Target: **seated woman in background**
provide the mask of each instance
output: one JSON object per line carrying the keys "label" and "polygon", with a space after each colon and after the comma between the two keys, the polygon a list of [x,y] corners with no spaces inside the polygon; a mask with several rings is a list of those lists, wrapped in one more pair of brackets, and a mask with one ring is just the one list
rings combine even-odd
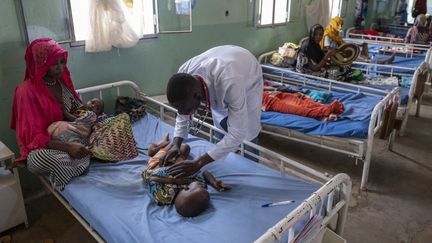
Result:
{"label": "seated woman in background", "polygon": [[[345,42],[340,34],[343,24],[343,17],[336,16],[330,20],[330,22],[325,29],[324,33],[323,38],[320,42],[320,46],[325,51],[332,49],[336,49],[345,43]],[[361,52],[357,59],[359,61],[370,62],[369,51],[367,42],[361,45]],[[378,64],[387,64],[392,63],[394,59],[396,54],[394,52],[389,58],[385,60],[381,60],[376,62]]]}
{"label": "seated woman in background", "polygon": [[299,72],[330,79],[340,80],[344,80],[344,74],[348,73],[350,69],[349,66],[342,66],[332,65],[329,58],[336,53],[334,49],[329,50],[325,55],[319,44],[323,37],[324,29],[321,25],[317,24],[311,27],[309,35],[309,39],[305,40],[302,45],[297,55],[297,61],[296,68],[297,72]]}
{"label": "seated woman in background", "polygon": [[71,114],[74,110],[82,105],[78,95],[75,90],[67,66],[67,53],[56,41],[46,38],[34,40],[28,47],[25,55],[26,67],[25,80],[17,86],[14,95],[10,126],[16,133],[21,155],[18,160],[27,160],[27,169],[36,174],[49,174],[53,185],[59,190],[63,190],[65,186],[73,177],[82,175],[87,170],[90,160],[89,150],[81,143],[66,143],[54,138],[48,133],[47,129],[53,122],[65,120],[73,122],[76,118]]}
{"label": "seated woman in background", "polygon": [[429,30],[426,25],[427,19],[425,15],[421,14],[416,17],[415,23],[414,21],[414,26],[409,29],[405,38],[405,42],[408,43],[424,44],[428,44],[431,40],[431,36],[429,32]]}

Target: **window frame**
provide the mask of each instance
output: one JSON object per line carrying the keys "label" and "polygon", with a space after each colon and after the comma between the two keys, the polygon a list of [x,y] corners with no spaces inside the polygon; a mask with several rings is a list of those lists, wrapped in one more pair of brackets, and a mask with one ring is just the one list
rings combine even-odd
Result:
{"label": "window frame", "polygon": [[276,1],[278,0],[272,0],[273,2],[272,15],[272,23],[268,24],[261,24],[261,16],[260,11],[262,4],[264,0],[255,0],[254,5],[254,18],[253,20],[255,27],[260,28],[274,27],[287,25],[290,22],[292,22],[291,17],[291,6],[292,0],[286,0],[287,4],[285,20],[285,22],[277,23],[273,22],[275,21],[275,15]]}
{"label": "window frame", "polygon": [[[192,21],[193,9],[192,0],[189,0],[189,4],[190,12],[189,17],[190,21],[188,30],[180,30],[160,31],[160,26],[161,22],[163,23],[159,17],[158,0],[152,0],[153,4],[153,26],[155,33],[151,34],[145,34],[141,36],[139,40],[152,39],[158,38],[160,34],[188,33],[192,33]],[[75,33],[73,18],[71,3],[71,0],[62,0],[64,7],[64,12],[67,29],[65,35],[68,36],[64,39],[55,39],[60,44],[68,44],[72,47],[85,46],[85,40],[76,40]],[[17,0],[16,3],[17,11],[22,23],[24,33],[24,37],[27,44],[30,44],[31,41],[30,36],[31,36],[28,28],[29,24],[28,20],[26,16],[23,0]]]}
{"label": "window frame", "polygon": [[[338,11],[337,15],[334,16],[339,16],[343,18],[345,18],[347,13],[348,4],[348,0],[340,0],[339,4]],[[332,10],[330,6],[330,17],[332,17],[332,13],[331,10]],[[335,0],[329,0],[332,2],[332,6]]]}

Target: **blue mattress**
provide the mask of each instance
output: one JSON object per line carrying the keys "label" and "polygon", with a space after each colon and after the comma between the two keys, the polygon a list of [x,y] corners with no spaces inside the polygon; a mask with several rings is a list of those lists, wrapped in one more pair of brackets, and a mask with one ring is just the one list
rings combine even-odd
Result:
{"label": "blue mattress", "polygon": [[[413,58],[401,56],[395,56],[395,58],[392,64],[389,65],[393,66],[397,67],[393,69],[393,72],[401,73],[406,74],[414,74],[415,70],[399,69],[396,68],[398,67],[414,68],[417,68],[424,61],[425,57],[424,56],[415,56],[411,57]],[[376,66],[371,68],[370,66],[361,64],[353,64],[352,67],[369,69],[372,72],[378,71],[387,72],[391,72],[391,68],[389,67],[382,67],[384,66],[376,67]],[[374,60],[383,60],[388,58],[388,55],[375,55],[373,59]]]}
{"label": "blue mattress", "polygon": [[390,34],[394,35],[400,38],[405,38],[408,31],[408,29],[392,29],[389,31],[389,35]]}
{"label": "blue mattress", "polygon": [[336,92],[332,91],[332,98],[329,102],[336,99],[343,103],[345,110],[340,116],[337,121],[323,122],[313,118],[276,112],[263,112],[261,116],[261,121],[263,124],[293,129],[306,134],[344,137],[353,138],[366,138],[368,134],[368,128],[372,111],[381,98],[377,97],[367,96],[361,93],[346,93]]}
{"label": "blue mattress", "polygon": [[[184,218],[178,215],[173,207],[160,207],[151,201],[142,179],[141,173],[148,159],[145,149],[148,143],[159,141],[163,134],[167,132],[172,133],[173,128],[150,114],[146,116],[133,125],[133,131],[140,153],[136,159],[112,164],[92,162],[89,172],[86,176],[74,178],[61,193],[68,201],[92,226],[107,242],[207,242],[252,242],[296,207],[320,187],[288,176],[283,176],[279,173],[231,152],[224,162],[216,161],[203,168],[210,171],[217,177],[233,187],[230,191],[218,192],[209,187],[211,206],[200,216],[193,218]],[[195,157],[204,153],[213,145],[200,139],[191,138],[184,141],[191,145],[191,156]],[[263,203],[295,199],[295,203],[279,207],[261,208]],[[306,217],[301,223],[306,223]],[[295,229],[300,230],[301,225]]]}
{"label": "blue mattress", "polygon": [[[295,68],[282,68],[278,67],[278,71],[269,67],[275,67],[270,64],[265,64],[260,66],[262,66],[263,73],[271,74],[280,76],[283,72],[284,77],[287,77],[299,80],[305,80],[308,82],[306,83],[315,84],[323,83],[325,82],[306,77],[300,74],[291,73],[282,71],[286,69],[286,70],[295,71]],[[408,103],[409,97],[409,88],[400,87],[401,91],[400,97],[401,101],[401,105],[405,105]],[[365,85],[363,86],[375,88],[381,90],[388,91],[392,90],[396,86],[386,85]],[[339,88],[350,89],[350,86],[345,85],[345,87],[343,84],[333,85],[336,90],[339,86]],[[381,93],[377,93],[375,94],[379,94]],[[355,91],[354,88],[353,91]]]}

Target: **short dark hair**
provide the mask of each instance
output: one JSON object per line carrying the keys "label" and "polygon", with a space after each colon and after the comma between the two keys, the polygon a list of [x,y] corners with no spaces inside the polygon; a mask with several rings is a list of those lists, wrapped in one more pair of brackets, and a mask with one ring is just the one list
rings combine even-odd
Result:
{"label": "short dark hair", "polygon": [[181,201],[175,201],[175,207],[177,212],[184,217],[193,217],[197,216],[206,210],[208,207],[210,199],[210,195],[206,189],[202,188],[201,190],[197,191],[196,190],[193,194],[189,194],[187,197],[183,197]]}
{"label": "short dark hair", "polygon": [[179,73],[175,74],[170,78],[168,82],[166,91],[167,97],[169,103],[173,103],[185,100],[188,96],[190,94],[191,88],[194,84],[196,80],[192,75],[185,73]]}

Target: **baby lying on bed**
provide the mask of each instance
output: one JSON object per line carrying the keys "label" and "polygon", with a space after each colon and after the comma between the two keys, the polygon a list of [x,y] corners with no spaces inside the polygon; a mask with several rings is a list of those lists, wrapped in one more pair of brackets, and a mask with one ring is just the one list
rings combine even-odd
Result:
{"label": "baby lying on bed", "polygon": [[186,144],[182,144],[180,150],[180,155],[173,161],[163,161],[168,150],[166,146],[170,143],[168,134],[157,144],[148,144],[148,155],[151,156],[147,166],[142,174],[145,184],[148,189],[151,196],[158,205],[170,205],[174,204],[177,212],[184,217],[194,217],[205,211],[209,203],[209,194],[206,189],[208,184],[219,191],[230,190],[231,186],[224,184],[221,180],[216,180],[210,172],[205,171],[200,175],[196,175],[185,178],[175,178],[168,175],[168,166],[186,159],[190,151],[190,147]]}

